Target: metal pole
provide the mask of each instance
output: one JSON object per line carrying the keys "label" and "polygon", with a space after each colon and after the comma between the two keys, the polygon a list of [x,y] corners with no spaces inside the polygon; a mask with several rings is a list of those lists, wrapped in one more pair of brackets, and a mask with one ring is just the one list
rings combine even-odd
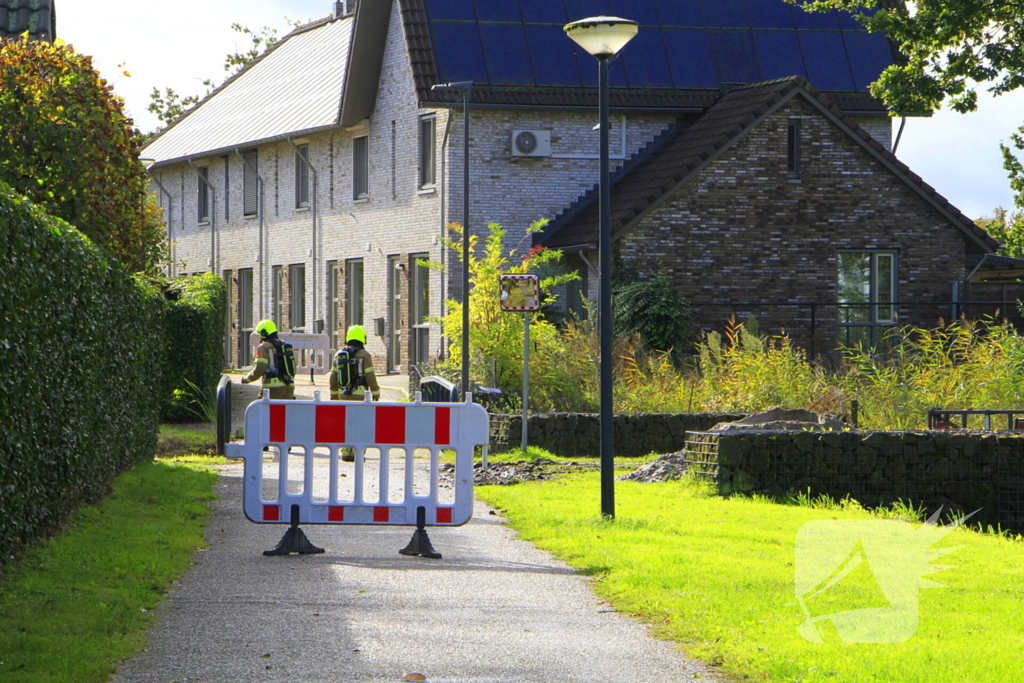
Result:
{"label": "metal pole", "polygon": [[467,87],[463,92],[464,126],[463,212],[463,273],[462,344],[461,375],[462,395],[464,400],[469,391],[470,364],[469,359],[469,305],[470,259],[469,184],[470,180],[469,167],[469,129],[470,125],[469,108],[469,102],[471,89]]}
{"label": "metal pole", "polygon": [[599,56],[600,187],[599,269],[600,273],[599,298],[600,360],[600,452],[601,474],[601,504],[602,514],[608,517],[614,517],[614,439],[612,377],[612,332],[611,257],[609,156],[609,62],[612,55]]}
{"label": "metal pole", "polygon": [[530,311],[524,312],[524,354],[522,404],[522,418],[521,445],[524,458],[527,452],[528,432],[528,395],[529,373],[529,351]]}

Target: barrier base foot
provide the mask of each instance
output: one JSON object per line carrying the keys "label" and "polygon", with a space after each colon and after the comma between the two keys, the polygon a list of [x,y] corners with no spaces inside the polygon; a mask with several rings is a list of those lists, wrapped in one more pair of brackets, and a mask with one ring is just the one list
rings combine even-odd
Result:
{"label": "barrier base foot", "polygon": [[314,554],[325,553],[324,549],[313,545],[299,527],[293,526],[288,529],[278,544],[274,549],[264,551],[263,555],[269,556],[280,555],[288,555],[293,553],[302,554]]}
{"label": "barrier base foot", "polygon": [[398,551],[401,554],[411,556],[419,556],[432,559],[439,559],[443,556],[434,550],[432,546],[426,531],[423,529],[418,529],[414,533],[410,543],[404,548]]}

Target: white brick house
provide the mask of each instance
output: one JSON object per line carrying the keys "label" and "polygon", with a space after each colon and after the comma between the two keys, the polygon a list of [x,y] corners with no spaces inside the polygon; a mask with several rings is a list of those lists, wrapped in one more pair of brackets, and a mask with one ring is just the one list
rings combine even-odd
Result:
{"label": "white brick house", "polygon": [[[391,371],[447,354],[438,326],[424,319],[444,313],[444,300],[458,297],[462,273],[439,241],[450,221],[462,223],[463,131],[460,93],[432,91],[434,83],[474,80],[469,141],[471,161],[470,228],[481,236],[490,221],[504,225],[514,246],[532,221],[561,214],[597,183],[596,62],[561,34],[561,22],[615,10],[621,2],[515,0],[492,6],[468,1],[457,0],[352,0],[333,3],[333,15],[295,30],[146,145],[141,156],[153,159],[154,188],[169,218],[173,274],[216,272],[229,281],[232,305],[229,340],[233,365],[249,364],[247,338],[257,320],[271,316],[284,331],[313,331],[320,319],[332,336],[356,321],[368,327],[370,351]],[[645,83],[634,70],[613,81],[611,148],[613,167],[643,151],[661,132],[708,109],[730,78],[716,42],[708,39],[718,80],[693,87]],[[864,90],[880,69],[839,91],[835,99],[885,146],[890,144],[888,114]],[[513,131],[530,130],[540,136],[539,155],[526,157],[512,147]],[[646,29],[641,15],[641,37],[660,31],[673,69],[672,37],[697,30],[669,26]],[[642,14],[657,6],[667,16],[665,0],[637,0],[617,10]],[[713,36],[767,35],[748,27],[739,31],[707,28]],[[416,265],[421,258],[447,264],[447,277]],[[526,56],[502,38],[507,30],[531,46]],[[781,0],[757,0],[778,12],[794,12]],[[640,69],[642,59],[624,51],[627,68]],[[480,32],[475,42],[452,39],[460,31]],[[515,74],[520,57],[529,63],[529,75]],[[855,34],[837,23],[835,37]],[[772,76],[764,65],[749,78]],[[505,13],[511,8],[518,19],[482,13]]]}

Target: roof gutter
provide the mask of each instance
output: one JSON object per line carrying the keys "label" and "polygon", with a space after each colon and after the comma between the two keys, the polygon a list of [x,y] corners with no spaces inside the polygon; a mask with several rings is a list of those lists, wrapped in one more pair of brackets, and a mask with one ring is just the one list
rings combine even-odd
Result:
{"label": "roof gutter", "polygon": [[236,143],[219,148],[158,161],[150,168],[158,168],[171,166],[183,162],[191,163],[196,160],[204,159],[215,156],[231,153],[240,148],[256,147],[288,141],[296,137],[306,137],[326,132],[340,130],[346,128],[335,123],[303,130],[289,132],[266,138]]}

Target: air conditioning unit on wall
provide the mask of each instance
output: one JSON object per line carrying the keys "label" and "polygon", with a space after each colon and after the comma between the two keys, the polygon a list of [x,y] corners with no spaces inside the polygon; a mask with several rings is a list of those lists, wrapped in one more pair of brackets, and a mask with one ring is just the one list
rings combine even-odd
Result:
{"label": "air conditioning unit on wall", "polygon": [[526,157],[546,157],[551,156],[551,131],[532,129],[514,129],[511,135],[511,147],[513,156]]}

